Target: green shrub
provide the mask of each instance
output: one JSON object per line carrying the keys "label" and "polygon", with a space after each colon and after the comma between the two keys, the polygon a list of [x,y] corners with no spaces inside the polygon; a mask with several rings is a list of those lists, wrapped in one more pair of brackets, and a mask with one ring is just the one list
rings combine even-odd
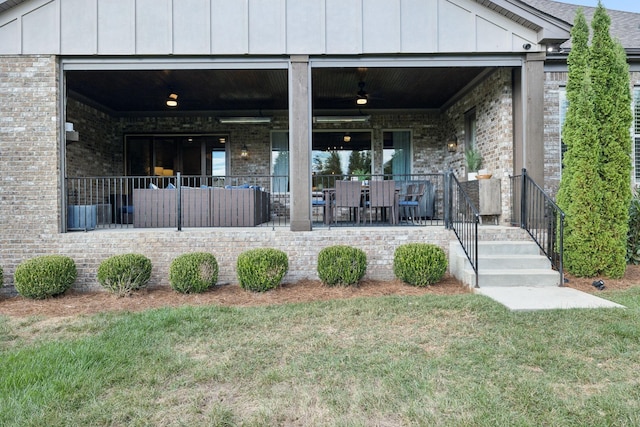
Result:
{"label": "green shrub", "polygon": [[447,264],[446,255],[443,249],[433,244],[415,243],[398,246],[394,254],[393,268],[395,276],[406,283],[416,286],[425,286],[436,283],[442,279],[447,269]]}
{"label": "green shrub", "polygon": [[1,266],[0,267],[0,287],[3,286],[3,270]]}
{"label": "green shrub", "polygon": [[266,291],[277,287],[288,270],[288,258],[285,252],[276,249],[266,248],[260,248],[243,252],[238,256],[237,263],[237,273],[240,285],[244,289],[255,291]]}
{"label": "green shrub", "polygon": [[634,264],[640,264],[640,197],[636,194],[631,201],[629,213],[629,226],[627,244],[627,263]]}
{"label": "green shrub", "polygon": [[134,254],[130,253],[113,256],[103,261],[98,268],[97,278],[100,284],[111,292],[121,296],[127,295],[146,286],[150,279],[152,267],[151,261],[146,257],[140,254]]}
{"label": "green shrub", "polygon": [[219,270],[217,260],[213,254],[202,252],[194,252],[181,255],[174,259],[170,266],[169,279],[171,287],[178,292],[183,293],[198,293],[203,292],[216,284]]}
{"label": "green shrub", "polygon": [[356,285],[364,275],[367,267],[367,260],[365,252],[360,249],[348,246],[337,245],[324,248],[319,253],[317,267],[318,276],[323,283],[329,286],[340,285]]}
{"label": "green shrub", "polygon": [[21,295],[28,298],[41,299],[61,294],[70,288],[77,278],[77,271],[75,263],[70,257],[59,255],[44,255],[24,261],[17,267],[14,275],[15,289]]}

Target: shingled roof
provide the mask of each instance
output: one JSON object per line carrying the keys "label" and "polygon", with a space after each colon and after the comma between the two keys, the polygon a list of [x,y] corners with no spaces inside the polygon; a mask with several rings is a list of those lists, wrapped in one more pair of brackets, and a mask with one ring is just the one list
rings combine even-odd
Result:
{"label": "shingled roof", "polygon": [[[607,9],[607,12],[611,19],[611,23],[610,32],[613,37],[619,40],[625,49],[640,49],[640,14],[638,13],[620,11]],[[572,24],[575,18],[578,9],[582,8],[588,22],[590,22],[597,8],[593,7],[581,6],[548,0],[522,0],[527,4],[543,12]],[[562,45],[564,47],[570,47],[569,41]],[[603,3],[606,9],[606,0]]]}

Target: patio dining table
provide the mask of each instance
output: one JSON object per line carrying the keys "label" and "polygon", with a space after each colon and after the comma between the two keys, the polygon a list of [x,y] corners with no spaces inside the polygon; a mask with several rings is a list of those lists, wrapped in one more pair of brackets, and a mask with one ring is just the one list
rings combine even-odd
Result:
{"label": "patio dining table", "polygon": [[[317,198],[320,197],[323,202],[322,205],[324,209],[324,223],[330,225],[333,221],[333,210],[335,206],[335,199],[336,189],[332,187],[330,188],[324,188],[321,193],[317,191],[313,193],[313,197]],[[359,208],[365,208],[370,197],[370,185],[362,185],[361,190],[360,203]],[[395,188],[395,201],[394,199],[395,209],[391,209],[397,216],[398,212],[398,207],[400,188]],[[398,218],[391,217],[391,224],[398,224]],[[383,209],[382,220],[385,221],[385,212]]]}

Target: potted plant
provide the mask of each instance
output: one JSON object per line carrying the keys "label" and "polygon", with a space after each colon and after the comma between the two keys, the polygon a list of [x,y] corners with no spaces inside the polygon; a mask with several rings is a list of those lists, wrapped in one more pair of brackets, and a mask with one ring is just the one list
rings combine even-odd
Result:
{"label": "potted plant", "polygon": [[477,174],[482,165],[483,160],[481,155],[475,147],[470,147],[465,152],[465,156],[468,178],[468,180],[472,180],[476,179]]}

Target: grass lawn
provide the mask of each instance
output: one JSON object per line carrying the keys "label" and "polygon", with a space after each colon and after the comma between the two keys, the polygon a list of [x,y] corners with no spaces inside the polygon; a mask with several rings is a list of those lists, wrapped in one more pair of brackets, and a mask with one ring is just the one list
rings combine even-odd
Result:
{"label": "grass lawn", "polygon": [[151,310],[143,313],[105,314],[59,320],[33,317],[25,319],[0,318],[0,425],[5,426],[236,426],[567,426],[571,425],[614,426],[640,425],[640,287],[621,291],[606,291],[598,294],[629,307],[625,309],[600,309],[513,313],[485,297],[472,294],[450,296],[382,297],[250,308],[207,307]]}

